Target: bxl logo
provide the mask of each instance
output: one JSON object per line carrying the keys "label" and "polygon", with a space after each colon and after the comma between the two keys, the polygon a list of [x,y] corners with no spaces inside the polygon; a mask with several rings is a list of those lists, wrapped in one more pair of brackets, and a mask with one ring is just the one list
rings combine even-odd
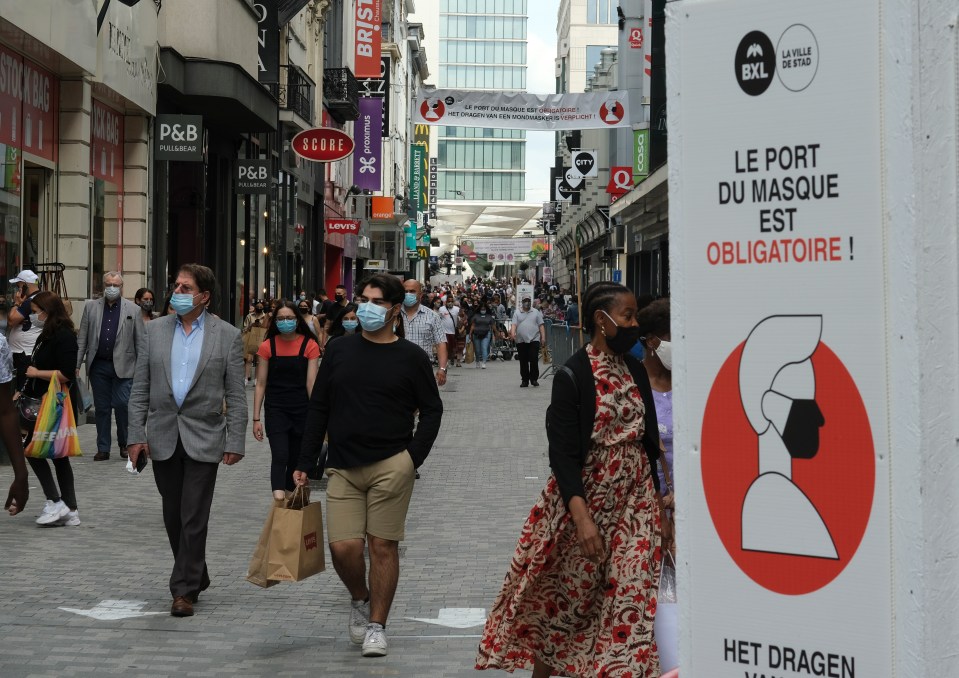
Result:
{"label": "bxl logo", "polygon": [[762,31],[752,31],[742,38],[735,56],[735,74],[740,87],[747,94],[751,96],[758,96],[767,90],[772,81],[776,65],[775,50],[769,38]]}
{"label": "bxl logo", "polygon": [[199,136],[199,131],[196,125],[190,124],[183,125],[179,124],[164,124],[160,124],[160,141],[170,140],[180,142],[186,141],[189,142],[196,141]]}

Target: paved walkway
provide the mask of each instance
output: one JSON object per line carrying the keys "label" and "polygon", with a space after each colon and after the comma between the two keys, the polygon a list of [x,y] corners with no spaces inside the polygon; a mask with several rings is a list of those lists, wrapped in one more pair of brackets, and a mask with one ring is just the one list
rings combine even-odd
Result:
{"label": "paved walkway", "polygon": [[[441,433],[416,485],[408,520],[407,541],[401,546],[401,577],[389,624],[390,655],[381,659],[363,659],[347,637],[348,595],[328,563],[328,571],[302,582],[260,589],[244,581],[249,558],[270,502],[268,447],[247,436],[247,457],[235,467],[221,467],[211,519],[208,560],[214,586],[200,597],[195,618],[177,619],[169,616],[168,578],[172,562],[160,514],[160,499],[149,471],[139,478],[130,475],[116,453],[110,461],[93,463],[94,425],[80,427],[86,456],[74,462],[82,526],[39,529],[34,523],[44,498],[33,475],[29,508],[15,519],[0,514],[0,676],[241,676],[426,677],[505,676],[499,672],[476,673],[472,668],[482,620],[500,587],[522,522],[549,474],[543,421],[552,380],[543,380],[541,388],[519,388],[518,362],[489,362],[488,369],[452,368],[443,395],[445,411]],[[138,615],[112,622],[62,610],[130,611]],[[0,467],[0,486],[8,487],[10,467]],[[465,628],[450,627],[458,619]]]}

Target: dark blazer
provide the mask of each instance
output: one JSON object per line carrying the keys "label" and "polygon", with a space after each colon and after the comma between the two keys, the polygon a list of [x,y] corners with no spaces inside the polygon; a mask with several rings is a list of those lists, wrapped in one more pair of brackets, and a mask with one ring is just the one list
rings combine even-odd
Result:
{"label": "dark blazer", "polygon": [[[566,506],[574,495],[585,498],[582,473],[596,417],[596,391],[594,378],[586,349],[582,347],[565,364],[575,376],[575,382],[564,369],[554,374],[550,406],[547,410],[546,421],[550,464],[559,485]],[[652,392],[647,373],[641,362],[627,353],[624,358],[645,405],[645,432],[641,442],[650,464],[654,485],[659,491],[657,467],[660,444],[658,426]]]}

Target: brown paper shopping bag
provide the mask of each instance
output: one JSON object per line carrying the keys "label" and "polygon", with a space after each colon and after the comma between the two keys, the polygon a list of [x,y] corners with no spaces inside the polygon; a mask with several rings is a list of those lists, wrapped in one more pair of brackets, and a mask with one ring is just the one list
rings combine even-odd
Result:
{"label": "brown paper shopping bag", "polygon": [[298,486],[285,506],[274,509],[273,523],[269,541],[269,552],[267,578],[274,581],[300,581],[325,570],[322,517],[322,504],[309,502],[308,491],[304,486]]}
{"label": "brown paper shopping bag", "polygon": [[275,510],[285,505],[285,500],[273,499],[265,522],[261,532],[250,562],[246,579],[255,585],[266,588],[276,585],[278,581],[272,581],[267,578],[269,541],[272,529]]}

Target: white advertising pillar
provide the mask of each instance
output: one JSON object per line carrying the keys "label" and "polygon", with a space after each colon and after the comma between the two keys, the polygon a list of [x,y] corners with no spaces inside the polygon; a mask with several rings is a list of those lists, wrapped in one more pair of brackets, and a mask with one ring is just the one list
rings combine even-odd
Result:
{"label": "white advertising pillar", "polygon": [[674,388],[681,622],[680,675],[715,678],[889,677],[959,676],[959,313],[959,249],[957,245],[959,100],[959,30],[955,0],[675,0],[667,4],[667,55],[672,333],[676,348]]}

